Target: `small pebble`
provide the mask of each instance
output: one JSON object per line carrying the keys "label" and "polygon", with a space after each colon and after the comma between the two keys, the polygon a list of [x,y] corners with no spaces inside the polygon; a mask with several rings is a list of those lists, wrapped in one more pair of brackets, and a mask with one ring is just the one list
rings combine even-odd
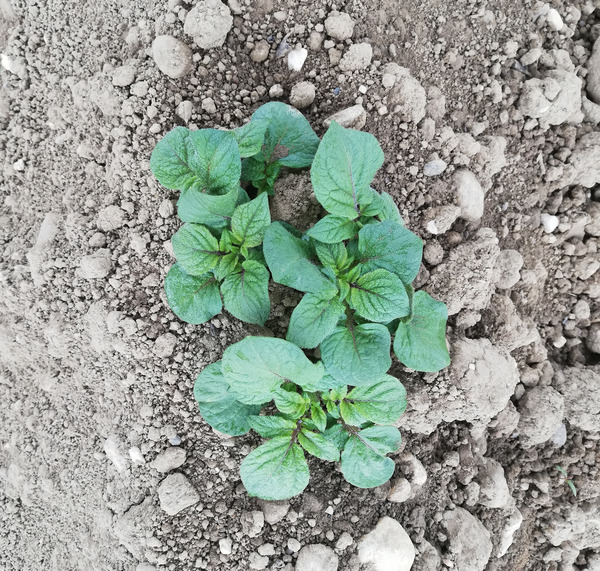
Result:
{"label": "small pebble", "polygon": [[428,177],[437,176],[443,173],[447,169],[447,164],[444,160],[440,159],[436,159],[425,164],[423,170],[423,174]]}

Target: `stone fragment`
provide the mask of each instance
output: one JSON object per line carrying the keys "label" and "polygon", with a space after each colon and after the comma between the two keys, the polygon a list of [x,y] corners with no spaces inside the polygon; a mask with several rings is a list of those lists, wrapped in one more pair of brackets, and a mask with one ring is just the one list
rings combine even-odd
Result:
{"label": "stone fragment", "polygon": [[490,337],[489,337],[493,344],[503,348],[510,352],[539,340],[539,333],[533,321],[529,318],[525,320],[522,319],[510,297],[500,294],[494,294],[491,299],[490,303],[484,314],[486,321],[489,325]]}
{"label": "stone fragment", "polygon": [[449,550],[453,555],[455,569],[462,571],[485,571],[493,548],[489,532],[478,519],[463,508],[458,507],[453,510],[445,512],[443,516],[443,523],[446,527],[449,545]]}
{"label": "stone fragment", "polygon": [[125,87],[130,85],[134,82],[135,78],[136,72],[135,68],[131,65],[124,65],[114,69],[113,72],[112,81],[113,85],[121,87]]}
{"label": "stone fragment", "polygon": [[547,213],[542,213],[540,220],[543,228],[545,232],[549,234],[555,231],[559,224],[559,220],[557,216],[551,215]]}
{"label": "stone fragment", "polygon": [[219,541],[219,548],[220,552],[224,555],[229,555],[232,553],[233,543],[231,539],[229,538],[221,538]]}
{"label": "stone fragment", "polygon": [[99,229],[105,232],[113,231],[121,227],[125,224],[126,214],[124,210],[114,204],[101,209],[98,215],[96,223]]}
{"label": "stone fragment", "polygon": [[591,201],[587,204],[586,211],[589,217],[587,222],[584,228],[586,234],[596,237],[600,237],[600,202]]}
{"label": "stone fragment", "polygon": [[264,526],[265,518],[262,511],[255,510],[250,512],[243,512],[241,518],[242,532],[250,538],[257,537],[261,533]]}
{"label": "stone fragment", "polygon": [[366,111],[361,105],[356,105],[337,112],[323,121],[323,127],[328,128],[332,121],[336,121],[341,127],[350,128],[358,130],[362,129],[365,125],[367,116]]}
{"label": "stone fragment", "polygon": [[342,551],[346,549],[354,543],[352,536],[347,532],[343,532],[340,536],[335,546],[338,550]]}
{"label": "stone fragment", "polygon": [[600,324],[597,323],[590,326],[588,330],[588,335],[585,342],[587,348],[594,353],[600,354]]}
{"label": "stone fragment", "polygon": [[504,470],[499,462],[491,458],[482,458],[482,465],[479,469],[476,481],[479,483],[480,489],[479,503],[489,508],[505,508],[511,503],[512,499],[504,473]]}
{"label": "stone fragment", "polygon": [[290,94],[290,104],[298,109],[302,109],[311,105],[315,99],[316,91],[314,84],[307,81],[296,83],[292,88]]}
{"label": "stone fragment", "polygon": [[188,507],[195,505],[201,499],[198,493],[186,477],[180,473],[176,473],[166,477],[162,482],[158,488],[158,493],[161,509],[169,515],[175,515]]}
{"label": "stone fragment", "polygon": [[47,282],[42,271],[42,265],[45,258],[51,245],[59,231],[60,216],[57,213],[49,212],[45,216],[40,227],[36,240],[32,248],[27,252],[26,256],[30,269],[34,285],[40,286]]}
{"label": "stone fragment", "polygon": [[250,554],[249,561],[249,565],[250,569],[259,571],[264,569],[268,566],[269,562],[269,558],[266,556],[262,556],[258,553],[254,552]]}
{"label": "stone fragment", "polygon": [[559,392],[548,386],[537,386],[527,391],[517,404],[520,415],[518,429],[522,446],[526,448],[545,442],[551,438],[563,420],[565,409],[564,399]]}
{"label": "stone fragment", "polygon": [[387,496],[387,500],[391,502],[397,503],[401,503],[406,501],[410,498],[412,491],[411,486],[409,482],[406,478],[399,478],[391,481],[391,487],[390,491]]}
{"label": "stone fragment", "polygon": [[410,571],[415,558],[415,549],[410,538],[402,526],[395,520],[387,516],[380,519],[376,527],[358,541],[358,557],[361,564],[366,565],[373,571]]}
{"label": "stone fragment", "polygon": [[456,192],[458,205],[461,210],[460,218],[470,222],[476,222],[480,220],[483,215],[484,209],[484,192],[479,182],[475,176],[471,171],[464,169],[458,169],[453,177],[453,185]]}
{"label": "stone fragment", "polygon": [[202,100],[201,105],[202,109],[205,111],[209,114],[215,114],[217,111],[216,105],[214,101],[211,97],[207,97]]}
{"label": "stone fragment", "polygon": [[574,185],[581,185],[590,188],[600,183],[600,162],[598,158],[600,155],[600,131],[594,131],[581,137],[577,142],[574,150],[569,158],[569,163],[573,169],[572,177],[567,181],[561,181],[561,186]]}
{"label": "stone fragment", "polygon": [[460,208],[453,205],[444,205],[427,210],[425,218],[426,222],[425,227],[428,232],[434,235],[439,235],[447,233],[460,214]]}
{"label": "stone fragment", "polygon": [[[130,506],[128,510],[116,519],[112,532],[119,542],[123,546],[137,559],[144,559],[144,552],[147,546],[147,532],[149,527],[154,520],[160,516],[160,512],[153,504],[153,500],[151,496],[147,496],[142,503]],[[149,566],[147,567],[141,567],[141,571],[155,571],[154,567]]]}
{"label": "stone fragment", "polygon": [[193,111],[193,104],[190,100],[185,100],[180,102],[176,109],[177,114],[186,124],[190,121]]}
{"label": "stone fragment", "polygon": [[273,501],[259,500],[259,504],[264,515],[264,520],[271,525],[278,523],[286,516],[289,510],[290,506],[289,502],[284,500],[280,501]]}
{"label": "stone fragment", "polygon": [[440,159],[437,159],[430,161],[425,164],[423,170],[423,174],[429,177],[438,176],[444,172],[447,168],[447,164],[444,160]]}
{"label": "stone fragment", "polygon": [[268,59],[270,49],[270,45],[267,41],[263,39],[258,42],[253,49],[250,54],[250,58],[256,63],[260,63]]}
{"label": "stone fragment", "polygon": [[505,555],[512,544],[514,540],[514,533],[520,528],[523,521],[523,517],[520,511],[514,506],[509,516],[505,523],[501,533],[497,556],[499,558]]}
{"label": "stone fragment", "polygon": [[186,461],[186,451],[182,448],[174,446],[169,448],[168,448],[159,454],[150,464],[154,469],[161,473],[167,473],[180,467]]}
{"label": "stone fragment", "polygon": [[296,562],[295,571],[337,571],[339,563],[338,557],[330,547],[319,544],[305,545],[300,551]]}
{"label": "stone fragment", "polygon": [[520,279],[520,271],[524,263],[523,256],[517,250],[502,250],[499,254],[494,271],[494,282],[497,289],[509,289],[516,285]]}
{"label": "stone fragment", "polygon": [[83,278],[88,280],[105,278],[112,271],[112,264],[110,251],[107,249],[98,249],[97,251],[89,255],[83,256],[80,262],[79,273]]}
{"label": "stone fragment", "polygon": [[227,36],[233,25],[233,18],[230,10],[228,6],[219,0],[199,0],[188,13],[185,19],[184,26],[184,32],[193,38],[198,46],[203,49],[210,49],[222,46],[225,41]]}
{"label": "stone fragment", "polygon": [[307,45],[310,50],[317,52],[321,50],[323,43],[323,35],[315,30],[312,30],[307,40]]}
{"label": "stone fragment", "polygon": [[301,70],[308,55],[308,51],[304,48],[299,46],[289,52],[287,60],[289,70],[297,72]]}
{"label": "stone fragment", "polygon": [[269,91],[269,96],[272,98],[278,98],[283,96],[284,94],[284,90],[282,85],[280,84],[276,84],[272,86],[271,87]]}
{"label": "stone fragment", "polygon": [[572,425],[589,432],[600,432],[600,368],[596,367],[573,367],[562,369],[557,369],[555,373],[555,385],[563,396],[565,405],[565,419]]}
{"label": "stone fragment", "polygon": [[354,29],[354,22],[348,13],[332,12],[324,22],[325,28],[329,36],[339,41],[343,41],[352,37]]}
{"label": "stone fragment", "polygon": [[594,43],[591,57],[587,61],[586,65],[588,73],[586,77],[586,90],[589,97],[595,104],[600,104],[600,36]]}
{"label": "stone fragment", "polygon": [[339,64],[340,71],[353,71],[366,69],[370,65],[373,54],[373,50],[370,44],[364,42],[351,45],[342,58]]}
{"label": "stone fragment", "polygon": [[392,74],[395,78],[394,87],[391,88],[387,96],[388,106],[391,110],[393,114],[397,114],[404,120],[417,124],[425,117],[427,101],[426,96],[426,92],[419,82],[412,76],[407,68],[402,67],[395,63],[390,63],[382,67],[382,73],[387,74]]}
{"label": "stone fragment", "polygon": [[161,35],[156,38],[152,45],[152,50],[153,58],[160,71],[169,77],[176,79],[183,77],[192,71],[193,67],[192,52],[190,48],[180,40],[168,35]]}
{"label": "stone fragment", "polygon": [[422,540],[418,547],[419,547],[419,552],[411,571],[439,571],[442,567],[442,562],[441,555],[435,547],[426,540]]}
{"label": "stone fragment", "polygon": [[115,435],[111,435],[104,441],[103,449],[107,457],[119,472],[124,472],[128,466],[128,462],[127,458],[123,452],[123,444]]}
{"label": "stone fragment", "polygon": [[552,31],[556,31],[558,32],[562,30],[564,26],[564,23],[558,11],[554,8],[550,8],[546,15],[546,22],[548,26]]}

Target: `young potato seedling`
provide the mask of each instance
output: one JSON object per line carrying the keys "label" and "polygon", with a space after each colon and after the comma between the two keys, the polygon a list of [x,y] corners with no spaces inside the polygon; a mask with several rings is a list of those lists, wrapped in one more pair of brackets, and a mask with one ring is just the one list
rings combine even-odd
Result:
{"label": "young potato seedling", "polygon": [[[249,494],[268,500],[286,499],[301,493],[309,483],[309,471],[305,452],[326,461],[340,462],[342,473],[348,482],[362,488],[376,487],[387,481],[394,473],[394,462],[386,455],[399,449],[401,441],[399,430],[392,425],[406,409],[406,392],[398,379],[384,373],[354,388],[341,383],[327,372],[322,362],[313,363],[297,345],[281,339],[249,336],[225,350],[222,360],[205,368],[195,381],[194,394],[204,419],[217,430],[232,435],[241,435],[252,429],[267,440],[244,459],[241,466],[241,478]],[[269,409],[270,414],[260,415],[260,410],[274,402]]]}

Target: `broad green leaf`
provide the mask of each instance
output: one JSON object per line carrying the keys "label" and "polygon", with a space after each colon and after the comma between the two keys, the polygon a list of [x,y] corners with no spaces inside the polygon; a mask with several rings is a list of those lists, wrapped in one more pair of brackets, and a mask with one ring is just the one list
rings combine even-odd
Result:
{"label": "broad green leaf", "polygon": [[370,383],[373,379],[377,379],[391,367],[390,346],[391,336],[385,325],[370,323],[357,325],[353,324],[337,327],[333,334],[324,340],[320,346],[322,360],[328,372],[338,380],[350,385],[361,385]]}
{"label": "broad green leaf", "polygon": [[205,274],[215,268],[223,255],[227,253],[220,250],[218,240],[213,236],[208,228],[198,224],[186,223],[178,230],[172,238],[173,249],[178,262],[182,269],[187,273],[191,275],[198,276]]}
{"label": "broad green leaf", "polygon": [[250,404],[260,404],[273,399],[278,388],[285,382],[292,382],[308,390],[319,382],[324,373],[323,364],[313,364],[297,346],[282,339],[250,336],[229,347],[224,351],[222,369],[231,387],[232,391],[240,401]]}
{"label": "broad green leaf", "polygon": [[375,137],[368,133],[343,128],[334,121],[324,136],[315,156],[311,169],[311,179],[316,198],[330,214],[353,220],[359,215],[359,204],[368,204],[372,198],[369,186],[376,172],[383,165],[384,155]]}
{"label": "broad green leaf", "polygon": [[332,426],[324,431],[325,438],[331,442],[337,447],[339,451],[343,450],[349,438],[348,432],[346,431],[341,423],[337,423]]}
{"label": "broad green leaf", "polygon": [[288,105],[278,102],[269,102],[256,110],[252,117],[252,121],[267,119],[269,123],[265,135],[263,153],[268,164],[276,162],[281,165],[293,168],[303,168],[311,165],[320,140],[312,129],[306,118],[296,109]]}
{"label": "broad green leaf", "polygon": [[340,401],[339,407],[340,413],[343,420],[346,424],[350,426],[359,427],[364,424],[368,422],[366,418],[362,416],[352,404],[346,400]]}
{"label": "broad green leaf", "polygon": [[311,403],[310,409],[311,411],[311,418],[315,425],[318,430],[322,432],[325,430],[327,422],[327,418],[325,413],[320,405],[316,403]]}
{"label": "broad green leaf", "polygon": [[318,383],[315,390],[320,392],[324,392],[328,391],[332,389],[341,388],[346,386],[346,382],[342,380],[337,379],[327,372],[325,373]]}
{"label": "broad green leaf", "polygon": [[280,222],[274,222],[268,228],[264,237],[263,252],[274,281],[301,291],[310,292],[325,292],[335,290],[335,286],[322,274],[315,262],[315,255],[311,244],[294,236]]}
{"label": "broad green leaf", "polygon": [[261,436],[265,438],[271,438],[279,436],[290,436],[297,427],[297,423],[293,421],[280,416],[251,416],[248,420],[250,427],[254,430]]}
{"label": "broad green leaf", "polygon": [[340,460],[340,452],[336,445],[322,435],[308,430],[302,430],[298,436],[298,441],[305,451],[314,456],[327,461],[336,462]]}
{"label": "broad green leaf", "polygon": [[[329,244],[316,241],[314,245],[316,253],[320,261],[326,268],[330,268],[338,271],[344,268],[348,262],[348,256],[347,251],[343,243],[339,243]],[[335,278],[335,272],[333,277]]]}
{"label": "broad green leaf", "polygon": [[249,417],[260,413],[260,406],[246,405],[239,402],[230,394],[228,385],[221,372],[221,361],[207,366],[197,378],[194,387],[194,396],[198,403],[200,412],[207,423],[220,432],[234,436],[245,434],[250,430]]}
{"label": "broad green leaf", "polygon": [[399,360],[408,367],[417,371],[432,372],[438,371],[449,365],[450,359],[446,344],[445,333],[448,314],[446,304],[435,300],[424,291],[419,291],[414,294],[413,301],[413,315],[411,320],[407,322],[399,322],[394,341],[394,351]]}
{"label": "broad green leaf", "polygon": [[177,203],[178,215],[183,222],[202,224],[214,229],[220,229],[226,227],[229,223],[236,205],[240,200],[240,189],[232,188],[227,194],[221,195],[214,195],[203,193],[193,188],[182,193]]}
{"label": "broad green leaf", "polygon": [[409,284],[415,279],[421,263],[423,244],[420,238],[402,226],[397,221],[387,220],[379,223],[366,225],[359,232],[359,238],[358,249],[363,272],[371,271],[379,268],[384,269],[396,274],[405,284]]}
{"label": "broad green leaf", "polygon": [[269,123],[268,119],[254,119],[241,127],[237,128],[233,130],[239,148],[240,156],[243,158],[250,157],[260,152],[263,145],[266,130]]}
{"label": "broad green leaf", "polygon": [[267,194],[261,194],[256,198],[245,204],[238,206],[233,213],[231,221],[231,228],[233,236],[237,243],[248,248],[258,246],[262,243],[266,229],[269,227],[271,221]]}
{"label": "broad green leaf", "polygon": [[377,216],[381,221],[390,220],[395,221],[403,226],[404,226],[404,222],[400,214],[399,210],[392,197],[386,192],[382,191],[380,194],[380,199],[382,206],[381,212]]}
{"label": "broad green leaf", "polygon": [[353,433],[348,440],[341,455],[341,467],[342,473],[348,482],[360,488],[369,488],[379,486],[388,481],[393,474],[396,465],[393,460],[385,456],[386,453],[395,451],[399,448],[401,441],[400,434],[397,428],[390,426],[374,426]]}
{"label": "broad green leaf", "polygon": [[199,276],[192,276],[183,271],[179,264],[175,263],[169,271],[165,279],[165,292],[169,305],[177,317],[188,323],[195,324],[202,324],[221,312],[222,306],[218,285],[213,275],[209,273]]}
{"label": "broad green leaf", "polygon": [[369,385],[357,387],[350,391],[343,401],[346,405],[357,412],[363,418],[376,424],[391,424],[397,421],[406,409],[406,391],[401,383],[395,378],[389,375],[383,375],[380,379]]}
{"label": "broad green leaf", "polygon": [[302,348],[313,348],[318,346],[322,340],[333,332],[338,322],[344,315],[344,306],[336,299],[327,299],[327,296],[316,294],[307,293],[293,311],[291,316],[286,339]]}
{"label": "broad green leaf", "polygon": [[399,277],[385,269],[378,269],[363,275],[355,281],[350,283],[350,304],[357,312],[361,316],[371,321],[378,322],[385,322],[410,314],[410,305],[408,296],[403,283]]}
{"label": "broad green leaf", "polygon": [[239,263],[239,257],[236,253],[227,254],[222,256],[220,261],[216,268],[213,270],[214,276],[217,280],[221,281],[240,270]]}
{"label": "broad green leaf", "polygon": [[263,154],[259,153],[258,155],[246,158],[242,161],[241,179],[245,181],[254,181],[266,177],[266,166]]}
{"label": "broad green leaf", "polygon": [[302,448],[297,444],[291,442],[289,437],[277,437],[266,442],[254,450],[243,460],[240,470],[242,481],[249,495],[272,501],[288,499],[302,492],[309,483],[309,471]]}
{"label": "broad green leaf", "polygon": [[242,263],[241,271],[228,275],[224,280],[221,286],[225,308],[233,315],[244,322],[262,325],[268,318],[270,311],[270,301],[268,293],[269,271],[257,261],[247,260]]}
{"label": "broad green leaf", "polygon": [[359,227],[356,221],[350,220],[346,217],[330,215],[327,215],[321,219],[311,228],[305,233],[314,239],[327,244],[334,244],[357,236]]}
{"label": "broad green leaf", "polygon": [[183,127],[176,127],[160,140],[153,151],[150,161],[151,170],[162,185],[170,189],[184,191],[192,188],[199,192],[222,195],[239,186],[241,167],[239,149],[233,133],[211,129],[191,131]]}
{"label": "broad green leaf", "polygon": [[296,392],[283,389],[276,390],[275,399],[275,404],[278,410],[282,413],[290,416],[296,419],[301,417],[307,409],[309,405],[304,397],[300,394]]}

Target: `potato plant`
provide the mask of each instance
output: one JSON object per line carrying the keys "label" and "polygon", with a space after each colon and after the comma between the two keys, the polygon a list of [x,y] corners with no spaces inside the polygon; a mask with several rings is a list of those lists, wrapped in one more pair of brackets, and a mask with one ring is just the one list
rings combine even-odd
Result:
{"label": "potato plant", "polygon": [[[163,186],[181,192],[177,205],[178,216],[184,223],[171,240],[177,261],[165,277],[166,297],[175,314],[188,323],[201,324],[221,312],[223,306],[234,316],[249,323],[264,324],[270,314],[269,279],[305,293],[291,315],[286,339],[248,337],[226,349],[222,360],[206,367],[196,380],[194,394],[204,419],[219,432],[237,436],[253,430],[268,440],[250,453],[241,464],[241,477],[250,495],[272,500],[288,498],[301,492],[310,481],[305,452],[327,461],[340,462],[343,476],[357,487],[379,486],[391,477],[395,464],[387,455],[400,447],[400,434],[394,425],[406,407],[406,392],[399,381],[386,373],[391,367],[390,345],[401,362],[417,371],[438,371],[450,362],[445,340],[447,306],[411,286],[421,265],[422,241],[405,227],[391,195],[372,189],[372,179],[385,158],[374,136],[344,128],[333,121],[321,142],[299,111],[281,103],[269,103],[259,108],[245,126],[231,131],[174,129],[157,144],[149,165]],[[271,221],[268,199],[281,168],[309,168],[314,192],[327,214],[304,234],[285,222]]]}

